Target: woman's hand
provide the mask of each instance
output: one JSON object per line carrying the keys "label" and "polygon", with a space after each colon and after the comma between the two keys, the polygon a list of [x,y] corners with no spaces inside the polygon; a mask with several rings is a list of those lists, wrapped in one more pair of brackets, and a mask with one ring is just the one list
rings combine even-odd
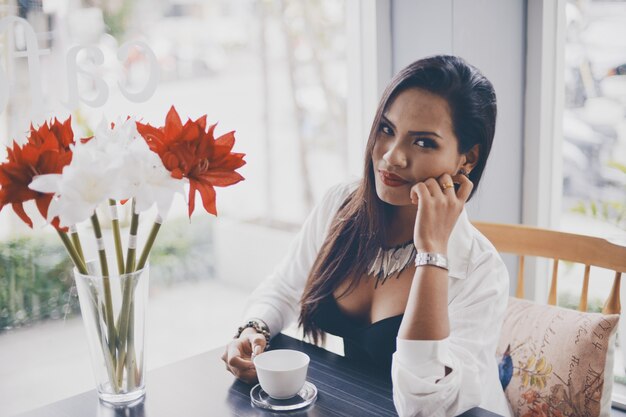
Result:
{"label": "woman's hand", "polygon": [[[437,179],[431,178],[412,187],[410,193],[411,201],[418,206],[414,231],[414,245],[420,251],[446,254],[449,237],[464,206],[473,188],[473,184],[466,176],[458,174],[453,177],[448,174],[444,174]],[[455,192],[454,182],[460,184],[460,188]]]}
{"label": "woman's hand", "polygon": [[235,339],[228,344],[222,357],[226,365],[226,369],[239,379],[247,383],[252,383],[257,381],[257,374],[252,359],[257,355],[261,353],[265,350],[266,344],[265,338],[262,334],[258,333],[252,328],[245,328],[242,332],[239,338]]}

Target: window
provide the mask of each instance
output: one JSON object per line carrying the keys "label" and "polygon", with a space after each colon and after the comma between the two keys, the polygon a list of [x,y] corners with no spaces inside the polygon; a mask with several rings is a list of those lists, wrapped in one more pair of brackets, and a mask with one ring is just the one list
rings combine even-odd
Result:
{"label": "window", "polygon": [[[160,1],[36,0],[10,1],[0,7],[0,19],[5,24],[0,34],[1,93],[6,93],[6,106],[0,107],[1,159],[10,140],[24,140],[29,123],[71,116],[75,132],[87,137],[103,118],[134,116],[154,125],[162,124],[169,107],[174,104],[183,119],[208,114],[208,122],[218,122],[217,134],[236,129],[235,151],[246,153],[247,165],[240,171],[246,180],[235,187],[217,190],[218,219],[196,211],[190,226],[182,198],[174,205],[152,252],[151,288],[148,367],[152,368],[225,342],[238,324],[247,289],[242,287],[215,264],[218,246],[221,265],[240,264],[241,257],[269,258],[255,240],[246,248],[246,226],[253,225],[256,240],[273,241],[270,234],[278,229],[282,245],[329,186],[348,177],[348,159],[353,158],[348,149],[346,116],[347,72],[346,2],[329,0]],[[0,384],[0,410],[10,415],[93,387],[81,323],[68,260],[56,235],[41,221],[30,231],[8,207],[0,212],[0,344],[11,353],[0,355],[0,366],[4,372]],[[55,365],[48,375],[72,375],[72,381],[51,380],[33,369],[26,373],[8,362]],[[152,54],[159,72],[155,90],[149,90],[153,76]],[[38,55],[40,72],[27,57],[30,53]],[[217,241],[226,235],[237,237],[238,242]],[[42,342],[53,337],[56,342],[41,350]],[[89,228],[80,229],[88,241]],[[248,269],[248,276],[257,274],[259,270]],[[25,21],[8,23],[17,16]],[[128,212],[122,222],[128,228]]]}
{"label": "window", "polygon": [[[626,244],[626,125],[624,117],[626,110],[626,9],[626,1],[575,1],[569,0],[565,4],[564,82],[562,132],[562,157],[563,175],[561,228],[568,231],[602,237],[620,244]],[[564,265],[565,275],[562,280],[560,303],[577,306],[581,287],[583,273],[581,268],[574,268]],[[614,274],[610,271],[597,271],[590,282],[590,310],[600,310],[610,288]],[[626,326],[620,324],[615,369],[616,381],[625,384]],[[626,390],[617,385],[615,391],[620,394]]]}

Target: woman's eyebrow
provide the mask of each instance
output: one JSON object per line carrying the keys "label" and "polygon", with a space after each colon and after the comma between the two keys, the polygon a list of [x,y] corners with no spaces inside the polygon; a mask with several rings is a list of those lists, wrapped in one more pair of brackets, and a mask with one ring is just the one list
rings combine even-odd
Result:
{"label": "woman's eyebrow", "polygon": [[[435,136],[440,139],[444,139],[440,135],[432,131],[408,131],[408,134],[413,136],[417,136],[430,135]],[[384,122],[389,124],[392,128],[396,128],[394,124],[383,114],[381,116]]]}
{"label": "woman's eyebrow", "polygon": [[408,134],[411,135],[420,136],[427,135],[431,135],[443,140],[443,137],[436,133],[431,131],[409,131]]}

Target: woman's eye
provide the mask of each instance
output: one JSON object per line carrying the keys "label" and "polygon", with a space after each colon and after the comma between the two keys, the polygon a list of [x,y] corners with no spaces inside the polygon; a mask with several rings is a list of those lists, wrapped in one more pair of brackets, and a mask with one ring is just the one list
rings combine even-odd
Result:
{"label": "woman's eye", "polygon": [[437,146],[434,140],[427,138],[416,138],[413,144],[423,148],[431,148],[433,149],[437,147]]}
{"label": "woman's eye", "polygon": [[390,126],[384,123],[381,123],[379,129],[380,131],[386,135],[393,135],[393,132]]}

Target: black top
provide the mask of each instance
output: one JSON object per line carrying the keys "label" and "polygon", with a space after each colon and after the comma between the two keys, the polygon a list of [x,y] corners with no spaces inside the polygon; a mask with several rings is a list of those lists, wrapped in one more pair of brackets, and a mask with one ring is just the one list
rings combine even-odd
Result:
{"label": "black top", "polygon": [[370,324],[365,324],[360,321],[345,314],[339,307],[336,300],[333,296],[329,296],[319,304],[317,310],[313,316],[313,320],[320,329],[326,332],[344,338],[344,353],[347,358],[358,362],[378,373],[385,374],[390,377],[392,356],[396,349],[396,339],[403,315],[389,317]]}

